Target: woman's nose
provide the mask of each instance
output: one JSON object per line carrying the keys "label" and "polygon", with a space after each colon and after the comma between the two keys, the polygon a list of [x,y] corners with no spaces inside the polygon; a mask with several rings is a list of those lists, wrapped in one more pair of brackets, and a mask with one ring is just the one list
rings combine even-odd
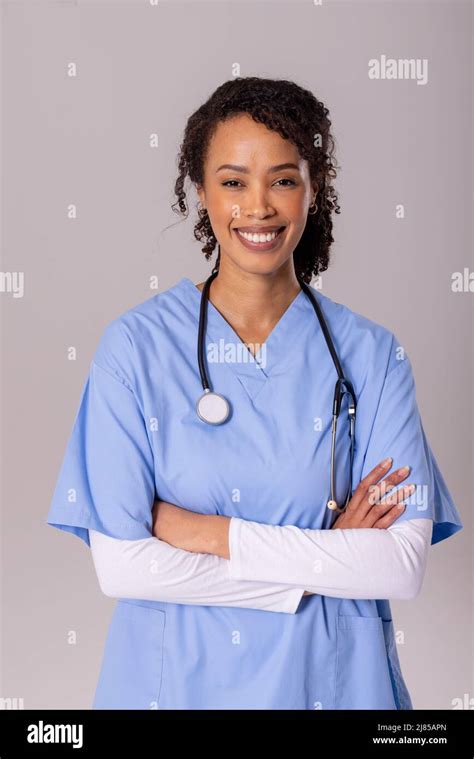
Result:
{"label": "woman's nose", "polygon": [[241,210],[244,215],[250,215],[259,217],[267,215],[270,212],[274,210],[269,201],[266,189],[256,189],[248,192],[242,205]]}

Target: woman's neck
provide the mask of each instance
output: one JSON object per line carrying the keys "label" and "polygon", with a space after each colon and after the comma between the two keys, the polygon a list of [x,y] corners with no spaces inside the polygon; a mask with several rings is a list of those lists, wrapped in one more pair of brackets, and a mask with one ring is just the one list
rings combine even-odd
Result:
{"label": "woman's neck", "polygon": [[[218,275],[210,284],[209,299],[237,332],[253,336],[263,342],[278,321],[301,290],[293,268],[283,266],[276,274],[250,274],[234,267],[227,266],[221,261]],[[196,286],[201,290],[206,283],[202,282]]]}

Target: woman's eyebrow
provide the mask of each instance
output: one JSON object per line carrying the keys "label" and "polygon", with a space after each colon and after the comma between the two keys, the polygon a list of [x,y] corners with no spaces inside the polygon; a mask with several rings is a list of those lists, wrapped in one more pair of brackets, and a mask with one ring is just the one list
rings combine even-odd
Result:
{"label": "woman's eyebrow", "polygon": [[[268,173],[274,173],[280,171],[284,169],[295,169],[299,172],[299,167],[293,163],[284,163],[277,165],[273,166],[268,169]],[[242,173],[249,173],[249,169],[244,166],[235,165],[231,164],[222,164],[216,171],[216,173],[224,169],[228,169],[234,171]]]}

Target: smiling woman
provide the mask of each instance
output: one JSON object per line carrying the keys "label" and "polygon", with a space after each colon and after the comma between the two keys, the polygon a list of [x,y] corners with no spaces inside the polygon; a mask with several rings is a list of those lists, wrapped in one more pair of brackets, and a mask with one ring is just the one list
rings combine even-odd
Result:
{"label": "smiling woman", "polygon": [[[422,585],[429,546],[461,530],[461,520],[425,435],[417,404],[411,363],[394,333],[308,286],[314,276],[328,269],[333,213],[339,211],[334,187],[335,167],[328,109],[311,93],[293,82],[253,77],[226,82],[189,118],[180,152],[176,191],[179,213],[187,214],[185,181],[189,175],[201,200],[195,232],[207,260],[219,246],[211,277],[199,285],[187,278],[126,312],[108,325],[92,360],[47,521],[80,537],[90,546],[102,592],[119,599],[109,629],[93,707],[99,709],[413,709],[396,651],[390,599],[414,600]],[[212,362],[212,377],[232,412],[217,426],[197,415],[202,351],[195,353],[199,334],[213,347],[224,343],[227,351]],[[334,386],[339,387],[339,366],[328,350],[327,331],[357,399],[355,451],[347,445],[354,418],[343,392],[341,422],[334,428]],[[244,345],[259,345],[258,361],[245,360]],[[332,510],[348,493],[351,498],[339,514]],[[325,319],[314,318],[313,295]],[[332,448],[337,463],[333,497]],[[417,487],[425,497],[408,499]],[[204,313],[207,329],[198,329]]]}
{"label": "smiling woman", "polygon": [[[329,264],[329,251],[332,241],[332,214],[340,212],[337,194],[332,182],[336,176],[336,163],[328,109],[312,93],[290,81],[250,77],[234,79],[221,85],[213,94],[188,120],[181,149],[179,164],[180,172],[175,185],[176,202],[174,206],[183,216],[187,215],[185,183],[187,175],[195,185],[202,205],[195,229],[196,239],[204,242],[203,251],[209,259],[218,243],[232,259],[248,250],[262,250],[237,245],[245,238],[238,236],[237,230],[260,234],[284,227],[281,243],[269,251],[278,252],[280,260],[293,256],[296,274],[308,283],[316,275],[326,270]],[[269,261],[261,261],[253,255],[241,259],[247,266],[275,267],[275,255]]]}
{"label": "smiling woman", "polygon": [[[230,263],[239,265],[239,261],[259,273],[289,262],[291,251],[295,249],[303,232],[307,216],[311,186],[307,160],[298,159],[296,147],[284,142],[281,137],[245,114],[235,116],[217,127],[211,139],[205,169],[203,185],[198,184],[198,193],[202,204],[207,207],[220,244],[225,248],[225,254]],[[230,148],[237,156],[237,160],[245,158],[246,164],[222,164],[216,168],[219,158],[229,153]],[[289,161],[277,164],[267,165],[285,154],[292,156],[296,162]],[[262,257],[246,256],[244,249],[260,254],[267,253],[276,255]],[[226,236],[230,236],[229,244],[225,244]],[[270,204],[272,212],[266,210]],[[248,223],[254,220],[259,223]],[[223,179],[230,176],[235,178]]]}

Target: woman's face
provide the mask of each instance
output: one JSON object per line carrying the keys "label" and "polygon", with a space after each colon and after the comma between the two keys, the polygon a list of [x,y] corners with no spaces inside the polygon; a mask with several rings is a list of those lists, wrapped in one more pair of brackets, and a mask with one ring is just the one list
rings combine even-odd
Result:
{"label": "woman's face", "polygon": [[[213,230],[221,249],[221,263],[225,255],[239,268],[250,273],[274,273],[284,264],[293,266],[293,253],[303,233],[306,224],[308,209],[314,198],[307,161],[300,158],[297,148],[293,144],[262,124],[254,122],[248,114],[240,114],[227,121],[219,123],[209,145],[204,170],[204,187],[196,187],[202,206],[207,209]],[[247,229],[247,235],[259,234],[258,238],[245,239],[239,234]],[[277,238],[268,240],[268,235],[277,231]],[[260,234],[266,234],[265,243],[261,242]]]}

